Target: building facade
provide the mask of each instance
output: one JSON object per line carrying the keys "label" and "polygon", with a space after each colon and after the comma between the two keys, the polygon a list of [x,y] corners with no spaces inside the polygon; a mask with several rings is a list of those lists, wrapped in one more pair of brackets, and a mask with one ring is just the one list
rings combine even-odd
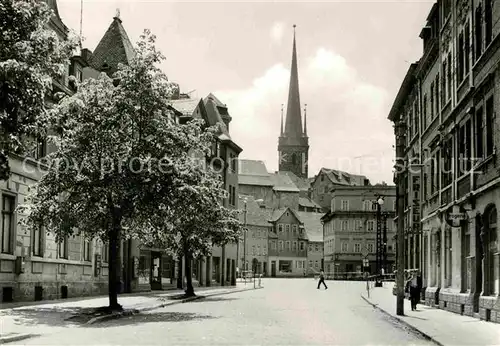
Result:
{"label": "building facade", "polygon": [[[498,232],[498,206],[500,199],[500,167],[496,157],[500,142],[500,119],[497,115],[500,103],[500,5],[494,1],[442,0],[432,7],[421,35],[424,45],[423,57],[409,68],[388,118],[399,125],[405,123],[405,166],[397,176],[397,183],[405,186],[405,207],[410,216],[405,215],[405,236],[407,240],[407,267],[422,268],[426,303],[450,311],[477,317],[489,321],[500,322],[500,279]],[[418,193],[419,197],[412,205],[406,202],[413,199]],[[415,180],[421,181],[421,189],[414,185]]]}
{"label": "building facade", "polygon": [[[334,277],[355,276],[365,272],[376,274],[377,232],[377,223],[380,219],[381,234],[386,234],[386,245],[385,250],[387,254],[384,271],[388,273],[393,271],[395,260],[395,231],[392,220],[395,215],[396,198],[394,186],[374,185],[376,186],[337,186],[331,192],[331,210],[323,216],[324,262],[325,271]],[[381,213],[377,214],[377,201],[382,197],[384,202],[380,209]],[[368,259],[369,267],[363,269],[363,259]]]}
{"label": "building facade", "polygon": [[312,183],[310,185],[310,198],[322,208],[325,213],[329,211],[332,197],[331,194],[332,189],[336,186],[366,186],[371,184],[365,176],[351,174],[347,172],[325,168],[321,168],[317,175],[312,179]]}
{"label": "building facade", "polygon": [[304,225],[300,218],[294,210],[287,207],[288,208],[275,209],[269,221],[272,225],[272,229],[269,233],[269,250],[268,265],[270,269],[270,277],[304,277],[307,273],[307,256],[308,240]]}

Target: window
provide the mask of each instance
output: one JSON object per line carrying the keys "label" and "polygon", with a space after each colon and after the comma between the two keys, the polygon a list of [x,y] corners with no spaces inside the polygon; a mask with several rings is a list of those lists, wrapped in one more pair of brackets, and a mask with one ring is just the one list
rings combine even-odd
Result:
{"label": "window", "polygon": [[107,263],[108,263],[109,259],[109,244],[107,243],[103,243],[101,251],[102,261],[102,262]]}
{"label": "window", "polygon": [[490,97],[486,102],[486,119],[485,123],[486,129],[486,156],[489,156],[493,154],[494,148],[494,132],[495,134],[494,127],[494,116],[493,101],[493,97]]}
{"label": "window", "polygon": [[294,241],[292,247],[293,245],[292,250],[295,251],[297,250],[297,241]]}
{"label": "window", "polygon": [[341,245],[341,251],[344,252],[348,252],[348,243],[343,242]]}
{"label": "window", "polygon": [[233,204],[231,205],[235,206],[236,204],[236,186],[233,186],[232,188],[233,200]]}
{"label": "window", "polygon": [[290,251],[291,249],[291,242],[290,241],[286,241],[286,250]]}
{"label": "window", "polygon": [[464,76],[465,69],[464,68],[464,34],[465,33],[461,32],[459,34],[457,47],[458,49],[458,54],[457,67],[456,65],[457,71],[457,81],[459,85],[462,80],[463,80]]}
{"label": "window", "polygon": [[423,129],[425,130],[427,127],[427,97],[426,93],[423,97],[423,104],[422,113]]}
{"label": "window", "polygon": [[378,204],[374,202],[371,202],[371,207],[372,211],[377,211]]}
{"label": "window", "polygon": [[358,253],[361,252],[361,244],[357,243],[355,243],[354,246],[354,252]]}
{"label": "window", "polygon": [[435,87],[434,82],[431,82],[430,89],[430,104],[429,111],[431,120],[434,119],[435,109],[434,110],[435,103],[434,99],[435,95]]}
{"label": "window", "polygon": [[278,229],[280,233],[283,232],[283,224],[278,224]]}
{"label": "window", "polygon": [[356,220],[356,230],[359,231],[363,229],[363,221],[361,220]]}
{"label": "window", "polygon": [[476,7],[475,20],[475,60],[478,60],[482,54],[483,40],[483,36],[482,27],[483,23],[482,18],[482,5],[480,2],[477,8]]}
{"label": "window", "polygon": [[449,138],[444,141],[444,144],[441,150],[441,155],[443,162],[442,177],[442,187],[448,186],[452,182],[453,172],[453,166],[452,164],[453,160],[452,156],[453,144],[452,138]]}
{"label": "window", "polygon": [[316,260],[314,266],[315,264],[315,268],[319,268],[319,262],[320,261]]}
{"label": "window", "polygon": [[267,254],[267,246],[265,245],[263,245],[262,254],[264,256],[268,255]]}
{"label": "window", "polygon": [[68,238],[65,236],[58,244],[58,258],[65,259],[69,258],[68,257]]}
{"label": "window", "polygon": [[470,25],[468,20],[465,26],[465,30],[464,35],[465,35],[464,40],[464,61],[465,77],[470,71],[470,60],[469,62],[470,56]]}
{"label": "window", "polygon": [[91,249],[90,251],[91,245],[91,241],[88,239],[83,238],[83,260],[86,261],[91,261]]}
{"label": "window", "polygon": [[368,246],[368,252],[370,253],[374,253],[374,245],[373,243],[369,243]]}
{"label": "window", "polygon": [[273,241],[271,243],[271,248],[272,250],[276,250],[276,243],[277,242]]}
{"label": "window", "polygon": [[349,201],[347,200],[342,200],[341,208],[343,208],[340,210],[347,211],[349,210]]}
{"label": "window", "polygon": [[492,4],[493,0],[485,0],[484,22],[485,24],[485,47],[488,47],[492,40],[492,30],[493,22],[492,24],[493,19],[492,12]]}
{"label": "window", "polygon": [[281,241],[280,239],[279,244],[279,251],[283,251],[284,249],[284,241]]}
{"label": "window", "polygon": [[476,151],[475,155],[477,159],[479,159],[483,158],[484,154],[484,130],[483,113],[483,109],[482,107],[477,110],[475,118],[475,125]]}
{"label": "window", "polygon": [[451,96],[452,90],[452,67],[451,54],[448,54],[447,59],[447,67],[448,65],[447,72],[447,101],[451,100],[452,94]]}
{"label": "window", "polygon": [[80,69],[76,69],[76,71],[75,76],[78,82],[82,82],[83,78],[82,71]]}
{"label": "window", "polygon": [[[458,134],[459,135],[458,142],[459,146],[458,151],[458,160],[459,168],[458,175],[460,176],[470,171],[471,167],[471,157],[472,159],[471,151],[472,147],[471,140],[471,121],[472,120],[468,119],[465,124],[460,127]],[[451,182],[451,175],[449,181]],[[451,140],[449,144],[451,145]]]}
{"label": "window", "polygon": [[313,261],[311,260],[309,260],[309,267],[312,268],[313,266]]}
{"label": "window", "polygon": [[341,226],[341,230],[343,231],[347,231],[348,227],[348,222],[347,220],[343,220]]}
{"label": "window", "polygon": [[286,235],[289,236],[290,228],[290,224],[286,224],[285,227],[287,235],[286,233]]}
{"label": "window", "polygon": [[305,246],[304,248],[304,242],[300,242],[300,251],[304,251]]}
{"label": "window", "polygon": [[13,196],[3,195],[2,202],[2,253],[13,254],[14,223],[15,199]]}
{"label": "window", "polygon": [[295,237],[297,236],[298,228],[296,224],[293,224],[292,226],[293,232],[293,236]]}
{"label": "window", "polygon": [[441,91],[441,95],[442,105],[445,105],[447,100],[447,80],[446,76],[447,68],[447,61],[445,58],[444,61],[442,63],[442,69],[443,77],[441,81],[442,85]]}
{"label": "window", "polygon": [[238,160],[236,155],[234,154],[230,154],[231,165],[230,163],[230,165],[232,172],[237,172],[237,162]]}
{"label": "window", "polygon": [[440,77],[439,71],[436,76],[435,82],[434,84],[435,100],[435,104],[436,110],[434,114],[434,117],[437,117],[439,113],[440,104],[440,93],[439,89]]}
{"label": "window", "polygon": [[32,239],[32,245],[31,243],[32,249],[32,255],[35,256],[39,257],[43,257],[43,237],[44,231],[43,233],[43,228],[40,224],[40,226],[33,230]]}
{"label": "window", "polygon": [[255,255],[256,253],[256,247],[254,244],[252,247],[252,252],[251,250],[252,255]]}
{"label": "window", "polygon": [[392,209],[395,211],[397,211],[397,201],[395,200],[393,200],[393,204]]}
{"label": "window", "polygon": [[373,231],[374,229],[374,223],[376,223],[372,220],[370,220],[369,222],[368,220],[367,227],[368,231]]}

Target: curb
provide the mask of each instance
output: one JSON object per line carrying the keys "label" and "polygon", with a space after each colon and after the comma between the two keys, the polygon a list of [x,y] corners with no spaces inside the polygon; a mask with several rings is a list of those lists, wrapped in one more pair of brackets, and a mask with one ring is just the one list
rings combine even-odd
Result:
{"label": "curb", "polygon": [[438,345],[441,346],[445,346],[440,342],[438,341],[433,337],[429,335],[410,324],[402,318],[398,316],[395,316],[378,306],[378,304],[373,303],[367,298],[362,294],[361,293],[361,298],[370,305],[379,311],[383,313],[391,318],[396,320],[404,325],[410,329],[414,332],[420,335],[426,339],[433,342]]}
{"label": "curb", "polygon": [[24,340],[30,338],[37,336],[36,334],[24,333],[20,334],[0,337],[0,344],[3,344],[18,341]]}
{"label": "curb", "polygon": [[168,306],[189,302],[202,299],[213,296],[217,296],[230,294],[240,292],[255,290],[259,289],[263,289],[265,287],[255,287],[257,288],[243,289],[236,289],[232,291],[223,292],[219,293],[218,292],[210,294],[191,297],[187,298],[177,301],[171,301],[157,305],[152,307],[148,307],[140,309],[126,310],[126,311],[114,313],[110,315],[98,316],[93,318],[83,325],[90,325],[109,320],[117,319],[123,317],[131,316],[139,314],[142,312],[145,312],[161,308]]}

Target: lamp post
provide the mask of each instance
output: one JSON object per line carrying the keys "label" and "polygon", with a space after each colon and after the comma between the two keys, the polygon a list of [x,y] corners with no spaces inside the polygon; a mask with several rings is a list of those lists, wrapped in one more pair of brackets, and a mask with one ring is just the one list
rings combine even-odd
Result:
{"label": "lamp post", "polygon": [[404,267],[405,250],[404,227],[404,202],[403,198],[405,193],[403,183],[404,160],[406,136],[406,125],[404,121],[396,121],[395,124],[396,148],[396,161],[395,172],[397,215],[397,257],[396,262],[397,266],[396,279],[397,297],[396,314],[400,316],[404,316],[404,302],[405,294],[404,290],[405,286],[404,279]]}
{"label": "lamp post", "polygon": [[377,246],[376,253],[376,271],[377,273],[375,287],[382,287],[381,273],[382,269],[382,264],[384,249],[382,234],[382,220],[381,209],[384,203],[384,199],[382,196],[378,196],[376,203],[377,209],[377,222],[376,245]]}

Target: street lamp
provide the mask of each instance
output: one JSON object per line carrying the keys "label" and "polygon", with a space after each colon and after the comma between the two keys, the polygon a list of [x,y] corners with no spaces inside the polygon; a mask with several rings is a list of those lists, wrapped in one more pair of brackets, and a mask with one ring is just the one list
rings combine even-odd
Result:
{"label": "street lamp", "polygon": [[377,245],[376,254],[376,271],[377,273],[375,287],[382,287],[381,273],[382,269],[382,258],[384,250],[383,250],[382,227],[382,221],[381,210],[384,203],[384,197],[379,195],[376,202],[377,210],[377,226],[376,241]]}

